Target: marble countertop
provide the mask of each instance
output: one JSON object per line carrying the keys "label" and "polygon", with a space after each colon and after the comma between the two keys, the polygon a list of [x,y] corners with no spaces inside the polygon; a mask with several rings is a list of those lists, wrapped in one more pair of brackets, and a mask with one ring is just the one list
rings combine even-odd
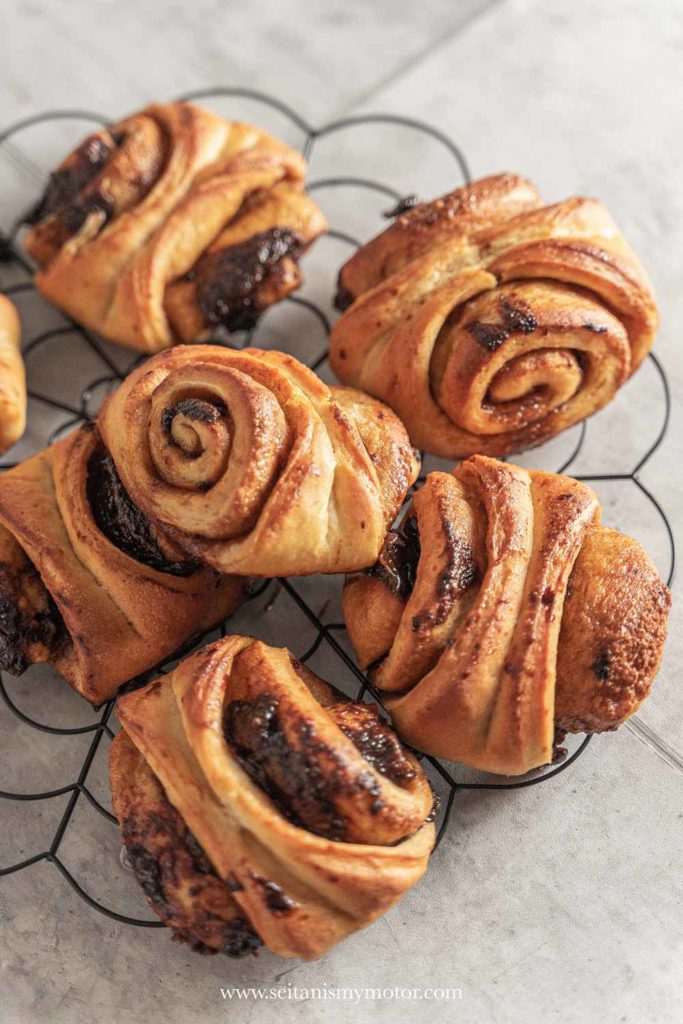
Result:
{"label": "marble countertop", "polygon": [[[268,954],[244,961],[196,957],[159,929],[131,928],[93,912],[44,861],[0,881],[0,1005],[7,1024],[135,1021],[156,1024],[307,1020],[350,1021],[577,1022],[671,1024],[679,1021],[682,996],[681,827],[683,819],[683,698],[677,671],[683,654],[679,576],[675,583],[670,639],[656,689],[635,720],[613,735],[596,738],[575,765],[552,781],[525,791],[458,793],[448,831],[423,882],[375,926],[354,936],[316,964],[279,960]],[[515,0],[423,0],[418,10],[406,0],[309,4],[301,0],[236,8],[213,0],[151,0],[131,13],[109,0],[52,5],[45,0],[10,0],[2,10],[7,42],[0,79],[0,107],[5,124],[50,108],[79,108],[115,116],[152,100],[216,85],[239,85],[275,94],[316,125],[365,112],[399,113],[425,120],[452,136],[467,156],[473,177],[510,168],[532,177],[550,201],[578,193],[603,197],[650,273],[661,305],[662,324],[655,350],[671,385],[673,407],[668,436],[637,477],[661,503],[679,540],[683,537],[683,376],[679,332],[683,317],[683,192],[681,185],[683,94],[683,8],[675,0],[610,2]],[[399,191],[429,196],[460,181],[445,151],[416,132],[371,125],[316,148],[310,173],[319,179],[337,172],[380,177]],[[663,408],[661,380],[648,362],[610,407],[591,420],[585,446],[571,470],[578,475],[629,474],[659,430]],[[59,854],[83,887],[125,915],[150,916],[120,854],[116,830],[81,799]],[[88,735],[62,737],[28,730],[1,704],[0,789],[24,791],[61,787],[77,776]],[[60,124],[55,130],[25,133],[0,149],[0,227],[39,187],[42,173],[84,126]],[[645,492],[629,480],[596,482],[607,522],[643,541],[665,576],[670,563],[669,536]],[[74,336],[29,363],[29,385],[73,404],[85,382],[103,374],[97,359]],[[30,804],[0,802],[0,865],[12,863],[44,848],[65,805],[61,799]],[[400,986],[461,989],[461,999],[402,1001],[371,995],[360,1000],[224,1000],[221,988],[273,986],[384,989]],[[89,725],[93,712],[48,670],[35,670],[9,688],[25,713],[61,725]],[[287,346],[306,359],[325,341],[301,309],[268,313],[259,328],[258,343]],[[263,617],[253,604],[239,613],[234,626],[304,651],[314,635],[299,617],[294,642],[287,594]],[[376,232],[383,203],[326,194],[322,205],[362,237]],[[328,240],[324,264],[310,263],[304,294],[328,306],[333,270],[347,252]],[[557,469],[577,438],[568,434],[522,459],[525,464]],[[21,457],[43,442],[53,414],[35,400]],[[56,314],[29,294],[20,301],[31,333],[54,324]],[[238,109],[296,143],[292,127],[252,103]],[[320,674],[345,684],[339,660],[323,647],[311,664]],[[96,798],[108,802],[104,743],[88,779]],[[302,583],[312,603],[326,596],[326,583]],[[105,351],[123,369],[131,356],[109,346]],[[328,622],[335,617],[338,588],[332,583]],[[18,278],[7,266],[0,268],[0,286]]]}

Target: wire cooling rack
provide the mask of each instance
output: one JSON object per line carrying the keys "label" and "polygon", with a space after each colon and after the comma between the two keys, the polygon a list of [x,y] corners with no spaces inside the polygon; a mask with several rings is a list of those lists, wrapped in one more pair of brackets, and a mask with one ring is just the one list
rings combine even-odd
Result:
{"label": "wire cooling rack", "polygon": [[[116,819],[92,791],[89,778],[98,749],[115,735],[110,723],[115,706],[115,699],[100,707],[95,723],[69,728],[43,723],[20,709],[0,673],[0,698],[22,725],[39,732],[70,737],[87,734],[92,738],[74,782],[55,789],[28,793],[0,790],[0,799],[33,804],[69,795],[66,804],[48,847],[11,865],[0,867],[0,875],[8,875],[44,861],[54,865],[74,891],[93,909],[119,922],[140,927],[164,927],[160,921],[127,916],[110,907],[85,889],[60,857],[60,849],[81,797],[116,829]],[[100,338],[61,314],[61,325],[28,338],[22,349],[26,360],[38,351],[77,333],[100,365],[101,371],[82,389],[78,405],[32,387],[29,368],[29,398],[53,411],[60,418],[42,440],[43,447],[94,415],[91,407],[98,393],[114,386],[145,357],[137,357],[122,369]],[[457,145],[434,127],[413,119],[396,115],[370,114],[337,120],[317,130],[280,100],[256,91],[237,88],[223,88],[194,92],[181,98],[193,100],[213,100],[224,98],[263,105],[289,121],[303,135],[302,152],[309,161],[321,140],[340,132],[353,132],[363,126],[386,126],[421,133],[443,148],[456,167],[456,177],[451,186],[471,180],[466,159]],[[306,650],[298,654],[301,661],[310,662],[324,644],[357,684],[356,699],[382,701],[344,646],[344,623],[324,621],[324,609],[315,611],[311,600],[302,593],[301,581],[281,580],[264,582],[250,600],[265,598],[264,615],[279,594],[285,594],[291,603],[291,611],[314,630],[315,637]],[[466,790],[520,789],[547,782],[574,763],[591,740],[589,735],[558,765],[513,782],[458,779],[451,764],[420,755],[427,770],[439,779],[447,794],[441,802],[438,841],[442,838],[449,822],[456,793]],[[641,481],[638,475],[662,442],[669,424],[670,395],[666,374],[653,354],[649,356],[658,380],[661,403],[661,423],[657,436],[630,472],[576,477],[587,481],[632,482],[652,505],[665,527],[669,549],[669,584],[674,573],[675,545],[670,523],[656,498]],[[17,241],[21,224],[19,217],[7,235],[0,235],[0,261],[18,273],[21,279],[3,289],[7,295],[17,295],[34,290],[31,265]],[[108,119],[84,110],[59,110],[27,118],[0,132],[0,150],[25,131],[40,125],[75,120],[103,126]],[[405,193],[375,178],[343,175],[310,180],[308,188],[312,192],[348,187],[377,193],[393,206]],[[320,305],[298,294],[273,309],[272,316],[289,304],[303,307],[316,318],[326,338],[332,324]],[[573,449],[555,471],[568,471],[585,448],[588,424],[582,423]],[[362,243],[352,234],[333,225],[327,236],[353,249]],[[207,638],[207,634],[145,675],[147,679],[167,671],[180,656]],[[327,343],[313,358],[301,360],[319,372],[328,359]],[[251,343],[253,329],[242,336],[242,344]],[[221,632],[225,636],[230,627],[224,625]],[[0,471],[13,464],[5,463]]]}

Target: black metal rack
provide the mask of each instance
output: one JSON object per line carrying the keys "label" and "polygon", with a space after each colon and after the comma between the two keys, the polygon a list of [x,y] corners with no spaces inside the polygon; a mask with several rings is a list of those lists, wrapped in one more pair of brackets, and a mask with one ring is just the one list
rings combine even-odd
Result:
{"label": "black metal rack", "polygon": [[[109,723],[115,706],[114,699],[102,707],[94,724],[65,729],[38,721],[17,707],[0,674],[0,697],[16,718],[36,731],[64,736],[91,735],[91,740],[75,782],[56,789],[31,793],[0,791],[0,799],[30,803],[70,795],[48,848],[16,863],[0,868],[0,876],[17,872],[43,861],[53,864],[77,894],[91,907],[118,922],[143,927],[164,927],[158,920],[132,918],[113,910],[86,891],[60,858],[60,848],[81,796],[116,829],[116,819],[92,793],[87,782],[100,743],[110,741],[115,735]],[[444,147],[456,165],[459,179],[470,181],[466,159],[456,144],[437,129],[414,119],[393,115],[371,114],[340,119],[316,130],[280,100],[256,91],[237,88],[220,88],[193,92],[182,99],[201,100],[229,97],[264,104],[290,120],[304,136],[302,152],[309,160],[317,143],[327,135],[369,124],[391,125],[421,132]],[[53,340],[78,332],[102,365],[102,373],[81,391],[79,407],[29,388],[29,397],[58,411],[65,417],[46,440],[48,444],[77,424],[91,417],[90,402],[97,388],[116,385],[124,376],[96,335],[63,316],[64,325],[31,337],[23,348],[25,356]],[[380,703],[379,696],[339,640],[345,625],[337,622],[324,623],[290,579],[264,582],[252,599],[279,585],[300,615],[317,630],[315,639],[299,658],[306,663],[325,643],[358,681],[357,700],[371,697]],[[469,781],[456,779],[451,766],[428,756],[422,762],[444,782],[448,794],[440,809],[439,841],[447,828],[456,793],[470,789],[519,789],[546,782],[573,764],[590,742],[588,735],[561,764],[513,782]],[[653,354],[649,356],[661,383],[662,423],[656,438],[631,472],[577,477],[584,480],[632,481],[652,504],[665,524],[670,548],[669,584],[674,573],[675,547],[672,529],[660,504],[637,476],[663,441],[670,419],[670,395],[666,374]],[[32,268],[16,241],[20,225],[19,219],[7,236],[0,236],[0,261],[18,267],[25,279],[4,289],[7,295],[33,290]],[[0,133],[0,147],[25,129],[43,123],[73,118],[104,125],[108,120],[91,112],[69,110],[48,112],[20,121]],[[390,201],[399,201],[401,193],[383,182],[368,178],[344,176],[309,181],[309,190],[353,186],[382,194]],[[309,300],[295,294],[284,301],[307,307],[328,335],[331,325],[325,312]],[[579,430],[577,444],[556,472],[568,471],[585,446],[588,428],[585,421]],[[334,226],[328,235],[350,246],[359,247],[361,241]],[[308,365],[318,371],[328,358],[327,346]],[[165,672],[175,659],[170,659],[153,670],[158,674]],[[143,357],[135,357],[126,372],[139,363]],[[245,335],[247,343],[253,331]]]}

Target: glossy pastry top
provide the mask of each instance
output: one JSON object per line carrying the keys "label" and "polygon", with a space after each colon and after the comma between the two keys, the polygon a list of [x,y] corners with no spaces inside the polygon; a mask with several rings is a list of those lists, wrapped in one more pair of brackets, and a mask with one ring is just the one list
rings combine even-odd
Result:
{"label": "glossy pastry top", "polygon": [[306,163],[300,154],[257,128],[227,120],[189,103],[155,104],[113,126],[96,131],[71,153],[51,176],[43,197],[27,215],[26,249],[40,267],[35,281],[43,294],[87,326],[120,343],[151,352],[181,341],[196,341],[220,326],[233,331],[253,325],[263,310],[301,285],[299,258],[310,243],[327,228],[322,213],[303,190]]}
{"label": "glossy pastry top", "polygon": [[194,561],[135,505],[124,487],[95,424],[89,422],[38,455],[0,474],[0,668],[18,674],[37,662],[49,661],[85,697],[97,704],[113,696],[120,685],[174,653],[191,638],[226,618],[242,602],[245,581],[219,575]]}
{"label": "glossy pastry top", "polygon": [[431,473],[415,495],[398,531],[389,533],[376,567],[347,579],[343,602],[347,626],[362,667],[369,667],[372,680],[386,695],[387,706],[401,735],[418,749],[492,771],[516,775],[551,761],[555,731],[600,731],[614,729],[635,712],[649,692],[660,662],[667,629],[670,594],[643,549],[632,539],[600,525],[597,497],[586,485],[560,475],[527,470],[475,455],[450,474]]}
{"label": "glossy pastry top", "polygon": [[340,571],[368,566],[376,559],[386,531],[417,474],[417,462],[401,422],[382,404],[348,388],[329,388],[295,358],[278,352],[207,346],[181,346],[153,358],[131,374],[105,404],[99,418],[101,433],[128,495],[158,530],[170,535],[191,558],[223,572],[268,576]]}
{"label": "glossy pastry top", "polygon": [[361,249],[341,268],[337,304],[346,311],[332,331],[330,361],[338,378],[383,400],[399,414],[416,446],[451,459],[474,453],[501,455],[539,444],[604,406],[645,357],[652,344],[659,314],[645,273],[601,202],[580,197],[547,206],[531,183],[510,173],[476,182],[439,199],[401,212],[392,225]]}
{"label": "glossy pastry top", "polygon": [[[163,894],[146,891],[159,915],[182,936],[226,952],[222,934],[208,935],[202,905],[181,897],[188,887],[176,877],[164,877],[164,862],[158,858],[157,830],[150,819],[164,793],[168,806],[163,819],[175,821],[170,846],[200,851],[224,886],[221,919],[245,921],[255,936],[281,955],[313,959],[387,909],[423,874],[434,839],[432,791],[416,759],[399,742],[375,709],[350,702],[284,651],[245,637],[227,637],[187,659],[172,674],[120,699],[119,714],[125,731],[112,747],[111,768],[113,800],[125,837],[143,849],[142,887],[151,875],[165,888]],[[153,776],[157,790],[148,780],[143,787],[136,780]],[[196,873],[196,859],[183,872]]]}
{"label": "glossy pastry top", "polygon": [[5,296],[0,293],[0,455],[19,440],[25,430],[27,397],[24,365],[20,347],[20,323],[18,313],[13,303]]}

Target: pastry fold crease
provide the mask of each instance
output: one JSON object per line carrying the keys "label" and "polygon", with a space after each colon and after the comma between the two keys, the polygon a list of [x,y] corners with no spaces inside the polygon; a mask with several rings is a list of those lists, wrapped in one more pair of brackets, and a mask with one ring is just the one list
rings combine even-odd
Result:
{"label": "pastry fold crease", "polygon": [[302,155],[255,127],[230,121],[187,102],[154,105],[88,137],[52,174],[42,199],[26,217],[30,228],[24,245],[39,267],[35,282],[41,293],[84,325],[122,344],[148,353],[205,336],[220,324],[230,330],[252,326],[263,310],[301,285],[298,257],[327,226],[322,213],[303,190],[306,165]]}
{"label": "pastry fold crease", "polygon": [[340,270],[337,304],[346,310],[331,332],[330,364],[340,380],[382,399],[401,417],[415,446],[449,459],[478,454],[498,456],[536,446],[604,407],[643,360],[651,347],[659,317],[648,278],[604,206],[594,199],[576,198],[546,206],[532,183],[509,173],[479,181],[401,214],[391,226],[357,252]]}
{"label": "pastry fold crease", "polygon": [[401,737],[420,750],[492,772],[516,776],[551,761],[557,732],[591,732],[615,729],[634,713],[648,694],[661,660],[671,596],[646,553],[636,541],[601,525],[598,498],[587,485],[562,475],[524,469],[474,455],[450,474],[432,472],[415,495],[397,532],[389,534],[378,563],[365,573],[348,576],[342,600],[347,626],[362,667],[369,667],[372,680],[385,694],[385,704]]}
{"label": "pastry fold crease", "polygon": [[226,618],[241,603],[244,581],[224,577],[185,560],[185,556],[166,546],[165,553],[149,535],[146,549],[139,544],[146,524],[140,516],[129,535],[112,534],[104,506],[112,497],[112,490],[93,489],[93,478],[106,454],[97,428],[93,424],[82,427],[46,450],[2,474],[0,478],[0,667],[22,673],[32,662],[49,661],[86,698],[97,704],[113,696],[119,685],[171,655],[188,640]]}
{"label": "pastry fold crease", "polygon": [[330,388],[294,358],[276,351],[234,350],[218,346],[192,345],[158,354],[130,375],[105,404],[99,420],[102,434],[126,489],[139,509],[195,559],[222,572],[266,576],[337,572],[366,567],[375,561],[386,533],[419,469],[401,421],[382,404],[348,388]]}
{"label": "pastry fold crease", "polygon": [[[279,955],[313,959],[384,912],[423,875],[435,837],[431,816],[433,794],[420,766],[371,707],[351,703],[295,660],[286,649],[275,649],[245,636],[220,640],[187,659],[170,674],[120,699],[117,711],[124,729],[112,746],[110,765],[114,806],[126,844],[145,848],[152,860],[159,841],[155,812],[162,792],[168,805],[164,819],[175,815],[192,837],[191,845],[210,864],[212,878],[222,886],[226,905],[218,912],[222,921],[243,920],[253,936]],[[172,888],[149,901],[180,938],[198,938],[210,949],[228,951],[220,936],[207,935],[205,906],[181,900],[188,887],[177,872],[166,880]]]}

